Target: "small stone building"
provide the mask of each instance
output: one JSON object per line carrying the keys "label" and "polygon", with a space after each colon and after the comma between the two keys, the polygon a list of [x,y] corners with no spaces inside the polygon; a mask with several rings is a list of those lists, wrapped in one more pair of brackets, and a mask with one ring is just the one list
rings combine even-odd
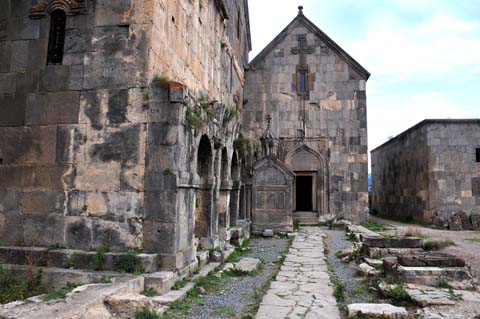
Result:
{"label": "small stone building", "polygon": [[226,244],[233,229],[240,234],[238,228],[248,230],[248,217],[239,213],[242,160],[233,147],[240,131],[240,113],[243,106],[244,68],[248,63],[248,53],[251,49],[247,0],[0,0],[0,241],[3,245],[54,246],[88,251],[104,247],[113,252],[135,249],[158,255],[160,268],[184,270],[196,264],[196,248],[209,248]]}
{"label": "small stone building", "polygon": [[371,152],[372,162],[372,208],[385,216],[405,220],[414,220],[439,226],[448,226],[453,229],[463,229],[480,228],[479,218],[480,210],[480,120],[476,119],[457,120],[425,120],[421,122],[375,149]]}
{"label": "small stone building", "polygon": [[246,75],[245,99],[243,113],[243,131],[247,138],[259,141],[253,155],[258,162],[251,165],[250,175],[246,181],[247,195],[253,196],[253,201],[247,204],[247,209],[252,215],[252,231],[259,232],[268,226],[278,231],[292,230],[292,220],[296,218],[305,223],[312,223],[337,217],[343,217],[358,220],[363,218],[368,208],[368,166],[366,100],[366,82],[370,74],[303,14],[303,8],[299,7],[298,15],[251,63]]}

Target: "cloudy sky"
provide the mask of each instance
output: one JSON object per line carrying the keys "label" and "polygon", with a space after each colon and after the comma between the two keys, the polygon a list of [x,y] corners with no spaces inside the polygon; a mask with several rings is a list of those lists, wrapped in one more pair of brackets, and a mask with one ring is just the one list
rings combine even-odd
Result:
{"label": "cloudy sky", "polygon": [[480,117],[480,104],[478,96],[480,92],[480,1],[474,0],[302,0],[249,0],[253,47],[250,58],[255,57],[296,15],[298,5],[303,5],[305,15],[352,56],[372,74],[367,84],[368,128],[370,150],[426,118],[465,118]]}

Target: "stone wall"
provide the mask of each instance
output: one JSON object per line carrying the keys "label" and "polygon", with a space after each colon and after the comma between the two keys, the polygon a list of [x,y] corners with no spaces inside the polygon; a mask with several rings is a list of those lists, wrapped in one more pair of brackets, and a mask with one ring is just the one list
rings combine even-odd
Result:
{"label": "stone wall", "polygon": [[476,161],[476,149],[480,149],[480,120],[452,121],[431,122],[427,127],[428,143],[430,149],[429,162],[429,203],[430,201],[428,220],[438,224],[448,222],[452,215],[461,211],[469,215],[473,213],[480,213],[480,193],[477,185],[480,178],[480,163]]}
{"label": "stone wall", "polygon": [[451,225],[453,216],[461,212],[468,216],[474,213],[480,213],[480,194],[477,190],[476,185],[480,170],[480,163],[476,162],[476,150],[480,148],[480,120],[425,120],[376,149],[372,151],[372,208],[385,215],[403,219],[412,219],[441,226]]}
{"label": "stone wall", "polygon": [[[222,181],[230,181],[230,176],[222,176],[221,151],[225,148],[228,159],[222,172],[229,172],[234,152],[233,141],[239,133],[238,115],[243,103],[243,65],[250,47],[246,2],[220,1],[87,0],[83,1],[49,0],[5,0],[0,2],[0,23],[6,26],[0,34],[0,242],[12,245],[56,245],[87,250],[105,246],[114,251],[135,248],[160,254],[163,268],[181,268],[195,259],[193,232],[196,195],[199,182],[196,157],[201,136],[207,136],[212,146],[214,163],[211,174],[214,199],[218,198]],[[67,14],[63,64],[46,66],[50,21],[50,7],[59,5]],[[232,28],[238,16],[241,20],[239,30]],[[234,18],[230,23],[223,20],[230,11]],[[212,205],[212,214],[218,209]]]}
{"label": "stone wall", "polygon": [[427,216],[429,207],[429,167],[430,153],[427,143],[427,127],[423,126],[407,131],[371,152],[372,170],[372,209],[384,215],[408,221],[414,219],[423,220],[423,216]]}
{"label": "stone wall", "polygon": [[[365,212],[368,202],[367,178],[368,170],[367,140],[366,103],[365,85],[369,72],[361,72],[353,67],[356,63],[330,39],[300,14],[259,56],[252,61],[250,70],[247,72],[246,99],[243,116],[243,128],[248,136],[258,139],[266,128],[266,115],[272,115],[272,130],[280,140],[294,139],[299,137],[302,121],[304,107],[306,123],[305,144],[309,139],[326,138],[328,147],[326,151],[322,148],[314,148],[315,152],[325,155],[328,170],[329,200],[328,211],[336,215],[356,219]],[[297,68],[299,64],[299,57],[294,48],[298,48],[300,35],[306,35],[306,44],[312,51],[306,55],[306,63],[309,69],[308,79],[309,93],[304,106],[297,92]],[[300,138],[294,143],[298,147],[303,143]]]}

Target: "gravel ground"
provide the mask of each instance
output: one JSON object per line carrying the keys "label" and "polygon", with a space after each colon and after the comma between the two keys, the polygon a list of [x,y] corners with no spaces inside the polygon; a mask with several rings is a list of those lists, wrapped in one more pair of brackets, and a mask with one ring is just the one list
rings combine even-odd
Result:
{"label": "gravel ground", "polygon": [[251,252],[247,253],[242,257],[247,257],[258,258],[263,260],[265,266],[263,271],[258,276],[229,277],[222,292],[216,295],[204,295],[205,306],[196,306],[190,310],[190,314],[187,318],[203,319],[220,318],[240,318],[249,311],[251,304],[256,301],[253,297],[256,288],[261,287],[268,279],[276,267],[271,263],[285,252],[288,245],[288,240],[284,238],[251,238],[250,243]]}
{"label": "gravel ground", "polygon": [[369,294],[361,293],[361,289],[356,289],[363,280],[364,279],[356,275],[357,269],[355,266],[354,262],[347,264],[341,261],[342,260],[334,255],[338,251],[352,246],[352,242],[348,241],[344,230],[329,230],[325,228],[324,231],[328,236],[327,241],[329,248],[329,257],[336,274],[345,286],[347,299],[346,300],[348,304],[355,303],[366,303],[371,302],[371,297]]}

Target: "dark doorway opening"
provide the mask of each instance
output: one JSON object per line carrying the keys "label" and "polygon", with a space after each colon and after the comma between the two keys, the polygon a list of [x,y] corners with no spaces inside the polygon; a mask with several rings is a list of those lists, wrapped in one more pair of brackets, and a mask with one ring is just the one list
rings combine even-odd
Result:
{"label": "dark doorway opening", "polygon": [[311,176],[296,176],[296,211],[313,211],[313,206],[312,189],[313,177]]}

